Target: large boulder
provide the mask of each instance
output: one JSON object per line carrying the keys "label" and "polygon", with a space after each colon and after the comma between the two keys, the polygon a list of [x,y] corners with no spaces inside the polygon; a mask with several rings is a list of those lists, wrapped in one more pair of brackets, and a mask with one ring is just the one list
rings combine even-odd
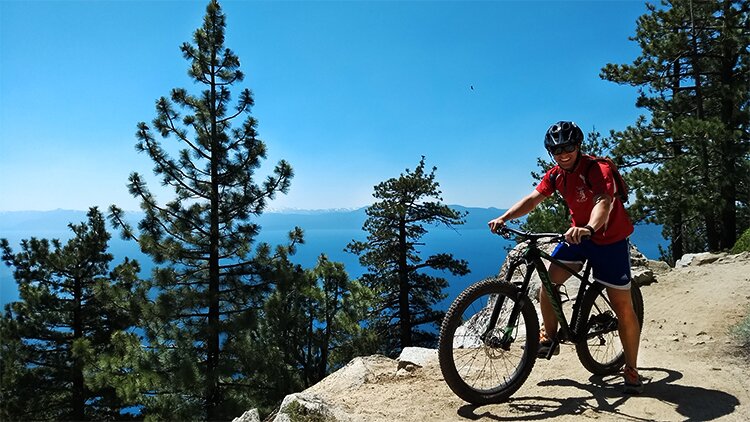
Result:
{"label": "large boulder", "polygon": [[734,263],[746,261],[750,261],[750,251],[745,251],[737,254],[730,254],[722,257],[716,262],[720,264]]}
{"label": "large boulder", "polygon": [[653,260],[648,260],[647,266],[656,276],[665,274],[671,271],[672,269],[669,264],[663,261]]}
{"label": "large boulder", "polygon": [[[377,355],[355,358],[342,368],[331,374],[315,385],[302,392],[288,395],[283,401],[273,422],[288,422],[292,420],[323,420],[331,422],[345,422],[357,420],[348,413],[351,411],[327,401],[324,397],[345,397],[348,392],[360,388],[363,384],[386,382],[393,379],[411,376],[415,370],[437,360],[437,350],[415,347],[408,347],[403,349],[401,354],[397,360],[391,359],[381,355]],[[255,422],[253,421],[235,420],[234,422]]]}
{"label": "large boulder", "polygon": [[234,418],[232,422],[261,422],[260,419],[259,413],[257,409],[252,409],[245,412],[240,416],[236,418]]}
{"label": "large boulder", "polygon": [[437,350],[419,347],[405,347],[402,351],[399,357],[397,358],[398,366],[396,374],[398,376],[403,376],[413,371],[418,368],[425,366],[426,363],[437,359]]}
{"label": "large boulder", "polygon": [[[396,375],[397,367],[397,361],[381,355],[374,355],[363,357],[356,357],[345,366],[325,378],[313,386],[301,392],[287,395],[274,416],[271,422],[289,422],[293,420],[324,420],[330,422],[349,422],[357,419],[351,417],[346,409],[328,401],[323,397],[345,397],[348,391],[354,390],[367,383],[377,383],[386,378],[391,379]],[[233,422],[259,422],[258,411],[254,409],[233,420]],[[416,357],[420,355],[427,356],[428,352],[418,351],[407,353],[408,359],[418,361],[423,364],[425,360]]]}
{"label": "large boulder", "polygon": [[708,264],[713,263],[721,259],[729,256],[729,253],[718,253],[705,252],[701,253],[693,253],[685,254],[675,263],[675,267],[699,266]]}
{"label": "large boulder", "polygon": [[297,420],[323,420],[333,422],[349,422],[354,420],[345,411],[326,401],[319,396],[309,392],[291,394],[286,396],[281,405],[278,412],[272,422],[291,422]]}
{"label": "large boulder", "polygon": [[310,391],[316,393],[318,389],[328,391],[340,391],[343,393],[351,389],[360,387],[362,385],[369,382],[377,382],[376,378],[389,371],[393,376],[397,368],[397,363],[395,360],[382,355],[371,355],[373,356],[358,357],[354,358],[345,366],[326,377],[317,384],[306,391]]}

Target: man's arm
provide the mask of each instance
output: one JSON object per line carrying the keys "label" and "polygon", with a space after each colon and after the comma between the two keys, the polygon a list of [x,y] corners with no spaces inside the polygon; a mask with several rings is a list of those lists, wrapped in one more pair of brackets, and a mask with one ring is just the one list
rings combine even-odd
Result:
{"label": "man's arm", "polygon": [[534,189],[531,193],[516,203],[501,216],[488,222],[489,227],[491,231],[495,232],[505,225],[507,221],[521,217],[529,213],[540,203],[547,197]]}
{"label": "man's arm", "polygon": [[588,225],[596,231],[607,225],[610,213],[612,209],[612,204],[613,198],[605,194],[599,194],[594,199],[595,204],[592,210]]}
{"label": "man's arm", "polygon": [[583,227],[571,227],[565,234],[566,241],[575,244],[580,243],[583,236],[593,236],[595,232],[601,228],[606,226],[612,207],[612,197],[605,194],[599,194],[594,199],[595,204],[593,208],[587,225]]}

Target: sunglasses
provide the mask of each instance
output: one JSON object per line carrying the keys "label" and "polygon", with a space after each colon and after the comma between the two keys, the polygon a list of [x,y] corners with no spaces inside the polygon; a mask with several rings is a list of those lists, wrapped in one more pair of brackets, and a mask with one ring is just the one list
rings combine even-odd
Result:
{"label": "sunglasses", "polygon": [[568,153],[573,152],[577,148],[577,144],[567,144],[569,145],[558,146],[554,148],[549,150],[549,152],[553,155],[559,155],[563,153]]}

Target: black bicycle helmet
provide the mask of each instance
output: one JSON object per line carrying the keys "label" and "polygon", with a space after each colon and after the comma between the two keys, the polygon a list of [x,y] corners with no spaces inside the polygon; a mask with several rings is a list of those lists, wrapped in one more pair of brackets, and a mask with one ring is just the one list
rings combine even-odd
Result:
{"label": "black bicycle helmet", "polygon": [[545,147],[547,150],[551,150],[559,146],[564,146],[570,144],[580,145],[583,141],[584,137],[582,130],[573,121],[560,121],[550,126],[546,133],[544,141]]}

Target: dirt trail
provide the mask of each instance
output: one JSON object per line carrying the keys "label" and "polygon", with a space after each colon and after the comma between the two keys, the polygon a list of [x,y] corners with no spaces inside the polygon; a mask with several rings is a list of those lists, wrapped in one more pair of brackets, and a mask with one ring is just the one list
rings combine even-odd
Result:
{"label": "dirt trail", "polygon": [[431,361],[413,372],[394,375],[392,362],[374,363],[367,370],[373,375],[362,385],[337,386],[334,380],[325,380],[310,391],[343,410],[355,421],[445,421],[578,420],[582,417],[610,421],[705,421],[709,420],[750,421],[750,364],[733,341],[730,328],[738,323],[750,308],[750,260],[746,257],[705,265],[680,268],[658,277],[658,282],[642,288],[646,310],[639,361],[641,373],[647,380],[644,395],[624,397],[621,393],[621,377],[593,377],[579,364],[573,347],[564,344],[560,354],[549,361],[539,360],[527,381],[508,403],[482,406],[469,405],[456,397],[445,384],[436,361]]}

